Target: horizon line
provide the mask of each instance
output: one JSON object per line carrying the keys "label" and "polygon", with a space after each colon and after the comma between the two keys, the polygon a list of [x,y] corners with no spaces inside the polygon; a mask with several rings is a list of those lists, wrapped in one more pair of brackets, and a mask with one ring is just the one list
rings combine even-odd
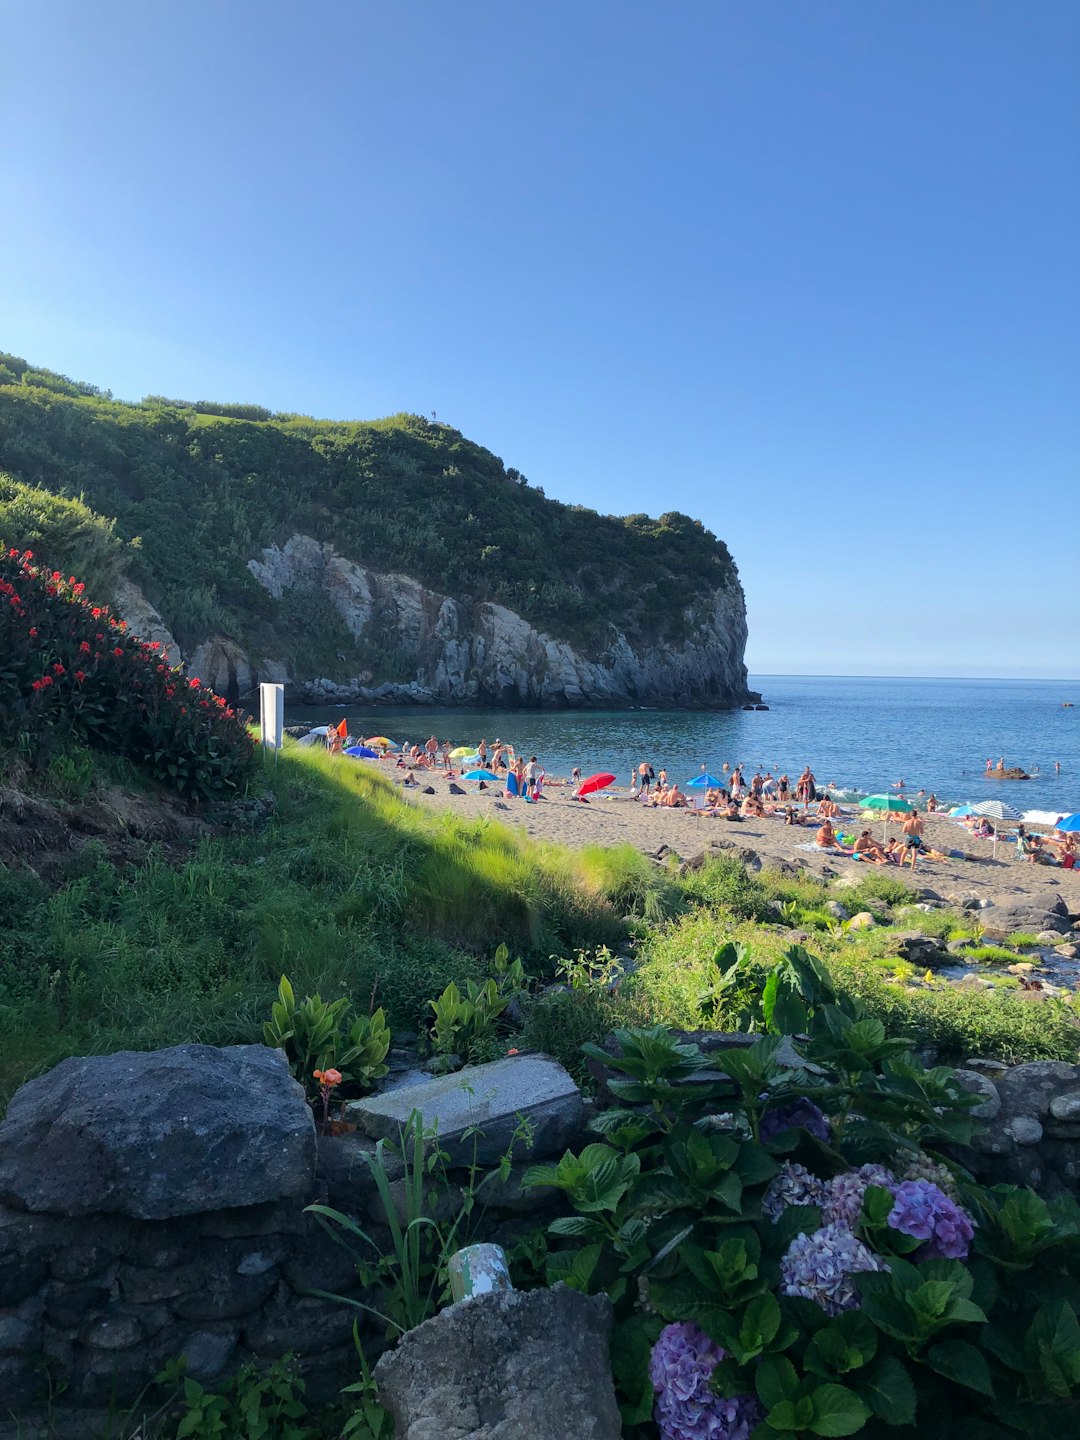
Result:
{"label": "horizon line", "polygon": [[872,672],[824,672],[774,671],[752,670],[748,668],[748,676],[764,679],[783,678],[864,679],[883,679],[904,680],[908,679],[969,681],[984,680],[1030,683],[1049,683],[1071,685],[1080,685],[1080,677],[1029,676],[1007,675],[951,675],[891,674]]}

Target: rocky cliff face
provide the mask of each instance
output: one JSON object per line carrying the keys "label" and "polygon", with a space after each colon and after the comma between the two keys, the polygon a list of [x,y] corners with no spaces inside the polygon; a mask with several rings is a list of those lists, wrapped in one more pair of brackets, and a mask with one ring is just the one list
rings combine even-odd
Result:
{"label": "rocky cliff face", "polygon": [[[750,699],[743,656],[747,633],[744,598],[737,581],[718,590],[688,616],[692,635],[683,645],[636,649],[614,627],[604,655],[585,658],[568,643],[541,632],[516,613],[493,602],[468,605],[424,587],[408,575],[376,572],[353,562],[310,537],[294,534],[283,546],[266,548],[247,568],[274,599],[282,600],[297,592],[327,601],[360,647],[374,638],[405,659],[415,674],[408,680],[378,683],[357,655],[357,674],[345,682],[292,672],[275,657],[249,655],[229,636],[209,636],[188,658],[190,672],[232,697],[248,693],[261,679],[287,683],[293,699],[316,703],[369,701],[558,708],[660,706],[704,708],[734,706]],[[156,625],[155,639],[168,634],[162,619],[140,596],[142,625]],[[127,618],[139,629],[133,606]]]}

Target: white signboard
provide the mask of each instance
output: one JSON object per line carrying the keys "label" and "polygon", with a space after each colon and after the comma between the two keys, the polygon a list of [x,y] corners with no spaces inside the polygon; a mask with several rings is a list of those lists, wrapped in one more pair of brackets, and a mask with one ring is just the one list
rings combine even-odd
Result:
{"label": "white signboard", "polygon": [[260,688],[261,730],[261,742],[266,749],[280,750],[283,740],[284,718],[284,688],[282,684],[270,683],[261,683]]}

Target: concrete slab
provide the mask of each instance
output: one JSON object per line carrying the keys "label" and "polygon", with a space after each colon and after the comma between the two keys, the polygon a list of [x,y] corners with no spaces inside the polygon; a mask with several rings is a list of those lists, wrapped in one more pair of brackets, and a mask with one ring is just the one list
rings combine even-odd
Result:
{"label": "concrete slab", "polygon": [[584,1131],[585,1117],[581,1093],[567,1071],[553,1057],[522,1054],[350,1102],[346,1115],[368,1136],[396,1140],[413,1111],[420,1111],[425,1129],[436,1129],[441,1145],[450,1153],[453,1163],[471,1163],[492,1164],[507,1151],[520,1124],[525,1121],[531,1133],[531,1147],[522,1142],[514,1146],[515,1158],[536,1161],[563,1153]]}

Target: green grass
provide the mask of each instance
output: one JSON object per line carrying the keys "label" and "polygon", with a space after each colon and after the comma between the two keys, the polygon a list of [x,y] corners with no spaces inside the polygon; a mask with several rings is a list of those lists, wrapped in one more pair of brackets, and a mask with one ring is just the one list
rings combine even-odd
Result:
{"label": "green grass", "polygon": [[[366,766],[344,763],[317,750],[289,747],[264,770],[277,802],[273,820],[254,833],[227,834],[203,842],[179,865],[154,851],[140,867],[118,869],[93,845],[72,860],[61,882],[47,886],[28,871],[0,870],[0,1096],[66,1055],[197,1041],[227,1043],[257,1039],[281,972],[288,974],[298,992],[348,993],[359,1008],[384,1004],[395,1028],[414,1031],[428,1003],[450,981],[478,977],[501,940],[539,973],[552,953],[625,941],[635,917],[663,918],[684,903],[674,881],[631,849],[580,852],[537,844],[497,823],[437,815],[407,803],[396,788]],[[69,768],[55,767],[48,789],[55,795],[88,791],[78,755]]]}
{"label": "green grass", "polygon": [[[70,860],[63,875],[46,885],[28,870],[0,869],[0,1103],[23,1081],[69,1054],[152,1048],[191,1040],[219,1044],[257,1040],[281,973],[288,973],[298,993],[348,994],[358,1009],[385,1005],[394,1029],[413,1033],[446,983],[485,976],[496,946],[504,940],[539,980],[554,976],[554,958],[635,940],[635,968],[617,984],[550,993],[529,1003],[522,1043],[551,1052],[582,1077],[581,1042],[604,1037],[616,1024],[662,1023],[691,1030],[704,1024],[699,1003],[715,977],[714,954],[729,939],[750,944],[759,982],[790,941],[791,925],[821,924],[810,943],[845,990],[860,996],[891,1030],[934,1045],[945,1058],[992,1054],[1008,1060],[1080,1057],[1080,1032],[1073,1003],[1019,999],[1010,976],[991,992],[930,981],[892,953],[898,927],[946,937],[958,922],[949,912],[889,908],[888,877],[869,876],[854,903],[871,905],[896,927],[844,933],[823,910],[829,889],[805,875],[750,874],[733,858],[716,858],[682,880],[629,848],[573,850],[539,843],[488,819],[464,819],[411,805],[377,771],[291,745],[260,773],[276,800],[274,817],[258,831],[221,833],[180,856],[153,849],[142,864],[117,868],[95,843]],[[74,752],[41,777],[42,791],[72,803],[125,780],[129,768]],[[970,957],[989,966],[1017,958],[1008,950],[975,944]],[[735,998],[710,1016],[719,1027],[734,1024]]]}

